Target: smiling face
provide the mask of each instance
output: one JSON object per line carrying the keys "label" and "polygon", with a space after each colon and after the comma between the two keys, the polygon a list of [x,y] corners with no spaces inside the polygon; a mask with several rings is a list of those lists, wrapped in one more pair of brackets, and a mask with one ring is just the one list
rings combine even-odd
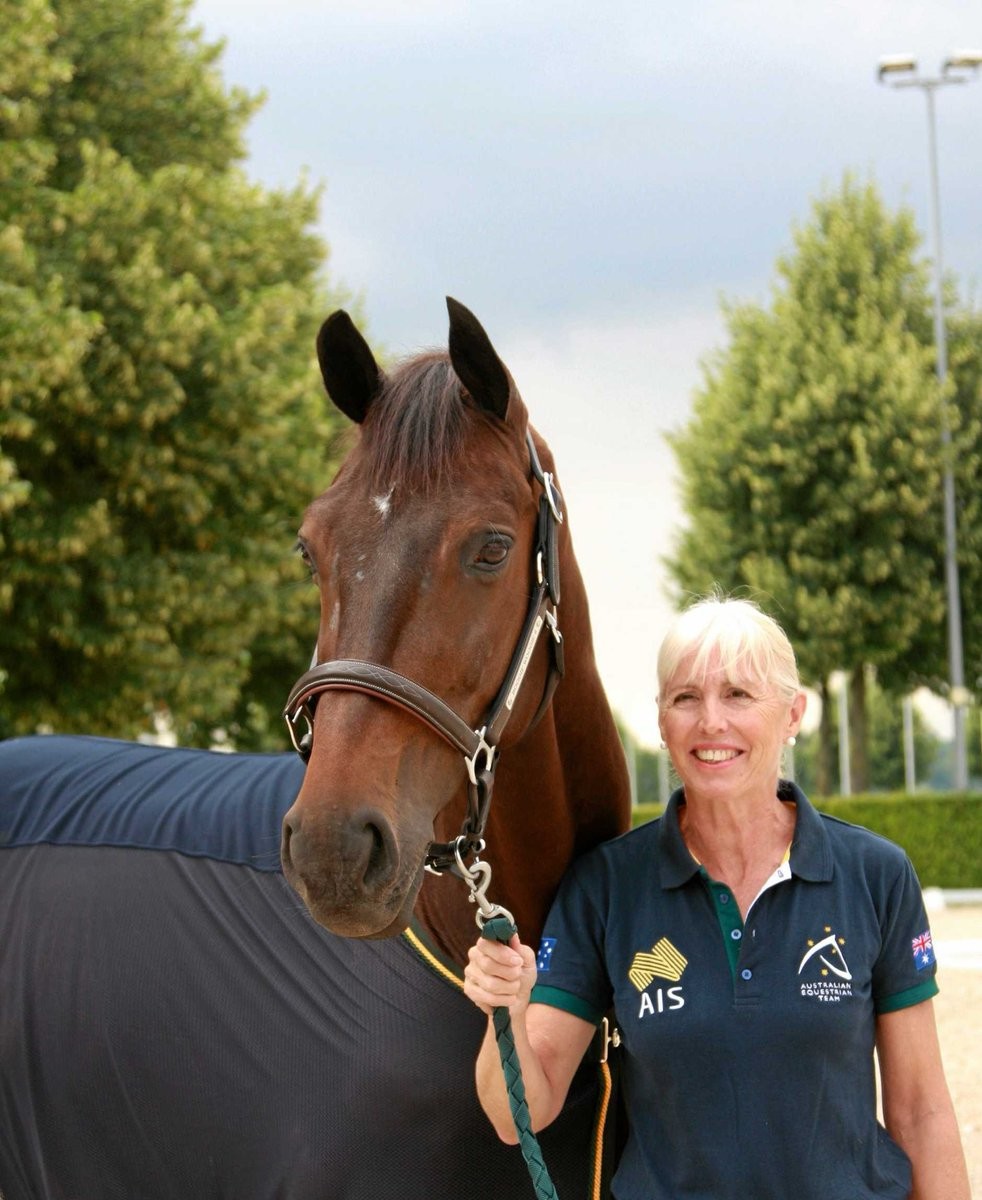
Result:
{"label": "smiling face", "polygon": [[718,655],[711,657],[704,669],[697,669],[694,652],[683,658],[664,686],[659,699],[659,725],[688,799],[705,795],[735,798],[775,795],[779,773],[781,751],[787,737],[798,731],[805,706],[805,695],[799,691],[792,694],[763,679],[744,677],[737,671],[723,669]]}

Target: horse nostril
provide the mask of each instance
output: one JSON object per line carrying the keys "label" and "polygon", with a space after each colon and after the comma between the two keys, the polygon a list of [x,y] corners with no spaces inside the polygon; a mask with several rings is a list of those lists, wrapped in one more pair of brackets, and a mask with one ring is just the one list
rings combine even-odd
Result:
{"label": "horse nostril", "polygon": [[364,829],[369,844],[363,880],[367,887],[386,882],[392,873],[394,862],[393,847],[391,843],[391,834],[387,838],[383,827],[371,822],[366,822]]}
{"label": "horse nostril", "polygon": [[296,805],[284,815],[281,825],[280,858],[285,878],[309,905],[314,904],[322,914],[330,910],[337,915],[386,894],[398,883],[400,875],[400,853],[395,833],[384,813],[373,806],[363,806],[343,814],[332,808],[323,812],[306,812]]}
{"label": "horse nostril", "polygon": [[283,819],[281,830],[281,837],[280,854],[281,862],[285,867],[291,863],[291,856],[290,852],[291,842],[293,835],[293,826],[290,814],[288,812]]}

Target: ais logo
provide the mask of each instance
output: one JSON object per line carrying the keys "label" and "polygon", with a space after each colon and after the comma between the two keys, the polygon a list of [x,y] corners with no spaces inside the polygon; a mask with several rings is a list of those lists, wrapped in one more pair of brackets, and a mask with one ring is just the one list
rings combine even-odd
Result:
{"label": "ais logo", "polygon": [[639,1014],[639,1019],[652,1014],[679,1009],[684,1006],[685,1000],[680,986],[651,988],[656,979],[678,984],[687,966],[687,959],[663,936],[649,951],[639,951],[635,955],[628,973],[629,980],[641,994]]}

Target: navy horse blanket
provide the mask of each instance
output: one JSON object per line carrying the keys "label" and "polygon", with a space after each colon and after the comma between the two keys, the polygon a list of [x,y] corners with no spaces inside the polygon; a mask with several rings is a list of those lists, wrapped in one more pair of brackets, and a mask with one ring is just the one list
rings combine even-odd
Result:
{"label": "navy horse blanket", "polygon": [[[488,1200],[534,1195],[519,1149],[498,1142],[474,1096],[473,1063],[486,1021],[462,994],[455,972],[440,966],[412,936],[353,942],[318,927],[280,874],[280,821],[299,789],[304,767],[294,755],[228,755],[91,738],[52,736],[0,742],[0,1192],[5,1200]],[[585,1070],[564,1113],[540,1140],[561,1200],[584,1200],[589,1195],[596,1086]]]}

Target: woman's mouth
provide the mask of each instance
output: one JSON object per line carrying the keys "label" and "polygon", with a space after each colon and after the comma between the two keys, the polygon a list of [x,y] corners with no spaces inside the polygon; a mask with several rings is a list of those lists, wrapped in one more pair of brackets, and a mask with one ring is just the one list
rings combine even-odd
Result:
{"label": "woman's mouth", "polygon": [[697,748],[692,752],[699,762],[714,763],[729,761],[739,756],[742,752],[736,749],[718,748]]}

